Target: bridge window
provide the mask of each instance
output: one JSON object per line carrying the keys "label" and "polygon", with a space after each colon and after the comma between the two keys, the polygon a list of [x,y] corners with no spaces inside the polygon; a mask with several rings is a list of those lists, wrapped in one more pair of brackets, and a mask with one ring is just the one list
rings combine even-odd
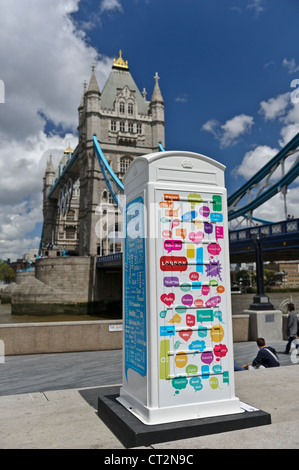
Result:
{"label": "bridge window", "polygon": [[124,114],[125,110],[125,106],[123,102],[122,101],[119,105],[119,110],[121,114]]}
{"label": "bridge window", "polygon": [[137,134],[142,134],[142,126],[139,122],[137,125]]}
{"label": "bridge window", "polygon": [[120,123],[120,130],[121,132],[125,132],[125,123],[126,122],[122,121]]}
{"label": "bridge window", "polygon": [[72,239],[72,240],[76,238],[76,229],[73,227],[66,227],[66,231],[65,229],[66,235],[66,239]]}
{"label": "bridge window", "polygon": [[111,121],[111,127],[110,125],[111,131],[116,131],[116,121],[112,120],[114,121]]}
{"label": "bridge window", "polygon": [[133,123],[129,123],[128,126],[128,131],[129,133],[133,133]]}
{"label": "bridge window", "polygon": [[132,116],[133,112],[133,104],[128,104],[128,114],[131,114]]}
{"label": "bridge window", "polygon": [[129,158],[121,158],[120,163],[120,171],[121,173],[125,173],[130,165],[131,161],[131,159]]}
{"label": "bridge window", "polygon": [[69,221],[74,221],[75,219],[75,212],[72,210],[71,210],[67,213],[66,218],[66,220]]}

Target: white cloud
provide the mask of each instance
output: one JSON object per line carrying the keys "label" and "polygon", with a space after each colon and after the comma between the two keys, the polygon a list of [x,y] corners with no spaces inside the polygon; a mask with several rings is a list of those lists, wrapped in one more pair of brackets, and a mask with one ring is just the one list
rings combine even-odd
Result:
{"label": "white cloud", "polygon": [[265,145],[256,147],[254,150],[249,151],[245,154],[241,163],[234,171],[234,175],[238,176],[242,176],[246,179],[248,179],[261,169],[266,163],[278,153],[278,150]]}
{"label": "white cloud", "polygon": [[110,11],[114,10],[122,12],[123,10],[122,6],[119,0],[102,0],[100,7],[100,11],[102,12],[106,11]]}
{"label": "white cloud", "polygon": [[[96,50],[87,43],[84,32],[77,29],[71,20],[70,14],[78,10],[79,0],[42,0],[13,0],[1,0],[0,31],[1,78],[5,84],[5,103],[0,105],[0,257],[19,257],[30,248],[30,240],[27,234],[34,230],[35,224],[42,221],[41,202],[42,180],[49,154],[53,153],[53,161],[57,163],[68,143],[74,148],[77,142],[77,111],[83,92],[83,80],[89,81],[91,72],[90,67],[93,61],[98,63],[96,71],[100,88],[102,88],[111,69],[112,59],[100,56]],[[47,121],[69,133],[65,138],[44,132]],[[32,247],[38,247],[37,239],[31,239]]]}
{"label": "white cloud", "polygon": [[294,58],[293,58],[290,60],[284,58],[282,63],[284,67],[286,67],[288,71],[288,73],[294,73],[299,71],[299,66],[296,65],[296,62]]}
{"label": "white cloud", "polygon": [[265,1],[263,0],[250,0],[252,1],[248,4],[247,8],[253,10],[257,15],[264,11],[265,7]]}
{"label": "white cloud", "polygon": [[250,131],[254,123],[253,117],[244,114],[240,114],[227,121],[222,125],[217,121],[213,119],[209,120],[202,126],[202,130],[204,130],[212,133],[216,139],[219,139],[221,147],[226,147],[231,146],[236,144],[240,136]]}
{"label": "white cloud", "polygon": [[274,98],[271,98],[267,101],[262,101],[260,104],[260,114],[263,114],[265,120],[272,120],[284,114],[288,105],[290,105],[290,94],[289,92],[287,93],[281,94]]}

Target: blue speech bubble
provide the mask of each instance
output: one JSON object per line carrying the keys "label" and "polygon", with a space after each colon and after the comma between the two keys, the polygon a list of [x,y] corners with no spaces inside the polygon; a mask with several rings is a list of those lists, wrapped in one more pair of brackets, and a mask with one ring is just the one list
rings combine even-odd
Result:
{"label": "blue speech bubble", "polygon": [[175,326],[161,326],[160,329],[160,336],[174,336],[175,334]]}
{"label": "blue speech bubble", "polygon": [[203,387],[200,377],[192,377],[189,381],[190,385],[196,390],[194,391],[200,391]]}
{"label": "blue speech bubble", "polygon": [[203,351],[205,348],[205,341],[201,341],[197,340],[195,341],[193,341],[189,346],[189,350],[194,351]]}

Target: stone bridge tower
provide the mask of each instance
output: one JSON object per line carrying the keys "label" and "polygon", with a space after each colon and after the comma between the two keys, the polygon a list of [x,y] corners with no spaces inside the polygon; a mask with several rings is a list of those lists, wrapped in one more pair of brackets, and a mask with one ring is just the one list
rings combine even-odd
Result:
{"label": "stone bridge tower", "polygon": [[[84,86],[84,91],[78,111],[79,115],[79,124],[78,129],[79,139],[80,177],[79,241],[79,256],[92,256],[108,254],[112,248],[107,238],[100,239],[96,234],[96,224],[101,224],[101,215],[111,212],[115,214],[116,226],[118,219],[118,210],[105,183],[93,146],[93,135],[96,135],[105,157],[116,175],[121,181],[132,160],[141,155],[158,151],[159,142],[165,145],[164,130],[165,126],[164,111],[164,103],[158,82],[159,78],[157,72],[155,76],[155,83],[151,101],[146,101],[146,91],[140,92],[129,70],[128,61],[123,61],[121,50],[118,59],[114,59],[112,69],[104,88],[100,91],[95,72],[95,65],[92,66],[92,73],[88,87]],[[104,226],[106,217],[102,217],[103,233],[108,227]]]}

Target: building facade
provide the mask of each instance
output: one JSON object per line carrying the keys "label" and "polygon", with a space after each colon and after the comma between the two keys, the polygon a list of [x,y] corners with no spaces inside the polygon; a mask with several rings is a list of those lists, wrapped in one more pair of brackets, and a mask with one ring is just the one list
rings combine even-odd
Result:
{"label": "building facade", "polygon": [[[83,95],[78,110],[78,145],[76,149],[66,148],[58,167],[55,171],[51,159],[48,162],[44,177],[43,196],[43,212],[44,220],[42,242],[42,253],[46,256],[50,247],[54,247],[59,253],[64,250],[79,256],[92,256],[109,254],[112,250],[120,250],[120,245],[111,242],[107,234],[111,231],[117,230],[119,222],[119,211],[105,182],[93,145],[93,136],[96,136],[105,157],[113,171],[121,182],[130,163],[138,156],[151,153],[159,150],[159,143],[165,146],[165,128],[164,103],[159,85],[159,77],[156,72],[151,101],[146,100],[146,89],[140,92],[129,70],[128,62],[123,59],[120,51],[118,59],[114,59],[112,70],[102,91],[100,92],[93,64],[89,86],[85,85]],[[69,200],[66,211],[60,201],[66,201],[66,194]],[[72,169],[63,177],[65,170],[69,165]],[[108,224],[111,219],[113,226]],[[59,181],[60,188],[56,188]]]}

